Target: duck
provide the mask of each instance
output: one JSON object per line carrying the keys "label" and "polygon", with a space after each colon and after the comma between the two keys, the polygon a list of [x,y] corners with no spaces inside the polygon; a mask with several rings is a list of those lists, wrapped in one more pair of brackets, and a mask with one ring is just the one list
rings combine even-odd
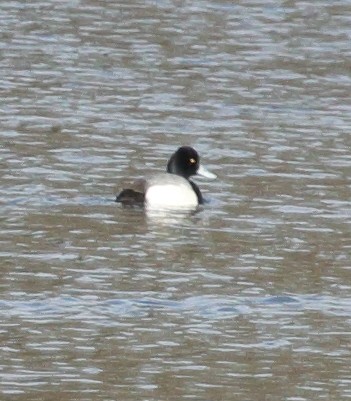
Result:
{"label": "duck", "polygon": [[120,203],[124,206],[142,206],[148,209],[195,209],[200,205],[204,204],[204,199],[199,188],[189,177],[200,176],[210,179],[214,179],[218,177],[200,164],[200,158],[196,150],[190,146],[181,146],[172,154],[168,161],[166,172],[156,174],[150,177],[136,180],[131,186],[123,189],[116,197],[116,202]]}

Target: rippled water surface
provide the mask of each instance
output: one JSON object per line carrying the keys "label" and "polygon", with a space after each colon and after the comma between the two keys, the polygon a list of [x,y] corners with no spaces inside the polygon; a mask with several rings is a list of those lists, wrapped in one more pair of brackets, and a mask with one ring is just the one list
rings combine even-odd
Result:
{"label": "rippled water surface", "polygon": [[[228,400],[289,401],[350,399],[351,317],[351,135],[351,7],[349,1],[245,1],[207,0],[195,2],[185,0],[103,1],[8,1],[0,3],[0,186],[0,398],[22,400]],[[145,214],[141,209],[124,209],[112,201],[126,176],[139,176],[164,170],[168,157],[180,144],[192,144],[201,154],[203,163],[219,176],[215,182],[197,181],[209,203],[196,214],[163,213]]]}

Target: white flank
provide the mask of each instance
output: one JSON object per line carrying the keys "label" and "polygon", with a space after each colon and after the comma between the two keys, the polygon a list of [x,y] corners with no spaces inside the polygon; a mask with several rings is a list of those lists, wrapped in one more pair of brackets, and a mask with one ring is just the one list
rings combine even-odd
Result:
{"label": "white flank", "polygon": [[185,182],[180,185],[178,182],[177,185],[171,184],[152,185],[148,189],[146,193],[146,208],[151,209],[157,208],[158,209],[195,209],[198,205],[198,199],[196,194],[193,190],[191,186],[188,182]]}

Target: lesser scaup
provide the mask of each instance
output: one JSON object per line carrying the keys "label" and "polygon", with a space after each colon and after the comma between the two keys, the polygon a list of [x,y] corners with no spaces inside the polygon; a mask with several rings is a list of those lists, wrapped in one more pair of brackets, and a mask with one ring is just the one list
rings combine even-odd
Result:
{"label": "lesser scaup", "polygon": [[204,202],[201,192],[197,185],[188,178],[197,175],[212,179],[216,178],[216,175],[208,171],[200,165],[200,159],[198,153],[191,146],[181,146],[170,158],[167,165],[167,173],[158,174],[146,179],[137,180],[130,188],[123,189],[117,196],[116,201],[128,206],[137,205],[145,205],[147,209],[162,208],[196,208],[199,204],[203,204]]}

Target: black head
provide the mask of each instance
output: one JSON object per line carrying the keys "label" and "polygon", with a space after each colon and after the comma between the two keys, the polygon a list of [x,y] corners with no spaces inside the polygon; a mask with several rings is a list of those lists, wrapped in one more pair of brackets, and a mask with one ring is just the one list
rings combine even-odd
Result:
{"label": "black head", "polygon": [[187,179],[191,176],[196,175],[199,168],[200,160],[198,153],[190,146],[182,146],[172,155],[168,162],[167,167],[167,172],[170,173],[179,175]]}

